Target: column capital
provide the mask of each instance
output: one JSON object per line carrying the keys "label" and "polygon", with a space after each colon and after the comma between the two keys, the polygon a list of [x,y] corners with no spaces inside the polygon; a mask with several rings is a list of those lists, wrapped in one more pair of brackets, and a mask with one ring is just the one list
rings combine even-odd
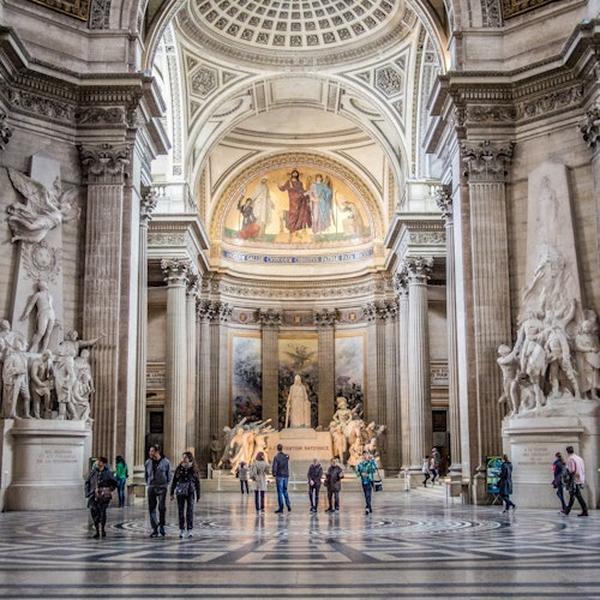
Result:
{"label": "column capital", "polygon": [[195,298],[197,297],[200,283],[200,278],[197,272],[190,267],[187,277],[186,284],[186,292],[187,296]]}
{"label": "column capital", "polygon": [[372,322],[376,320],[377,314],[377,308],[375,302],[368,302],[362,309],[362,317],[368,322]]}
{"label": "column capital", "polygon": [[398,313],[398,305],[397,301],[393,300],[387,300],[376,304],[375,305],[376,314],[379,319],[384,321],[391,320],[395,319]]}
{"label": "column capital", "polygon": [[141,191],[140,212],[140,223],[145,224],[152,220],[152,215],[158,203],[158,191],[156,187],[152,186],[143,186]]}
{"label": "column capital", "polygon": [[407,297],[408,293],[408,282],[406,269],[403,266],[395,273],[393,281],[394,288],[399,298]]}
{"label": "column capital", "polygon": [[8,126],[7,121],[7,115],[4,111],[0,110],[0,151],[5,149],[12,136],[12,129]]}
{"label": "column capital", "polygon": [[280,312],[273,309],[258,309],[255,313],[255,317],[256,321],[260,323],[263,328],[274,328],[279,327],[282,323],[282,316]]}
{"label": "column capital", "polygon": [[131,161],[131,144],[114,144],[104,143],[95,145],[82,145],[78,146],[83,173],[88,184],[122,184],[129,177],[129,168]]}
{"label": "column capital", "polygon": [[445,225],[452,225],[453,221],[453,201],[451,191],[451,185],[440,185],[434,189],[434,198],[438,207],[441,212]]}
{"label": "column capital", "polygon": [[406,273],[407,282],[409,286],[414,285],[425,285],[430,278],[433,265],[433,258],[429,257],[409,257],[404,259],[403,263]]}
{"label": "column capital", "polygon": [[508,174],[508,167],[512,159],[515,143],[511,141],[498,142],[489,140],[483,140],[484,141],[470,142],[466,141],[461,143],[460,147],[462,159],[465,164],[464,176],[467,178],[469,183],[482,183],[505,182]]}
{"label": "column capital", "polygon": [[328,310],[330,309],[321,309],[323,310],[313,312],[313,321],[315,325],[319,328],[323,328],[334,327],[336,322],[339,320],[340,314],[338,309]]}
{"label": "column capital", "polygon": [[215,320],[218,316],[219,307],[219,303],[211,301],[207,299],[198,299],[196,305],[196,312],[197,316],[201,321],[205,321],[207,322]]}
{"label": "column capital", "polygon": [[600,148],[600,99],[598,99],[595,105],[588,110],[587,110],[583,119],[580,123],[580,130],[587,145],[593,150]]}
{"label": "column capital", "polygon": [[161,264],[161,268],[165,276],[164,278],[168,286],[177,286],[186,287],[187,279],[191,264],[189,259],[162,259]]}
{"label": "column capital", "polygon": [[233,311],[233,307],[228,303],[220,302],[219,305],[219,319],[221,323],[225,323],[229,321]]}

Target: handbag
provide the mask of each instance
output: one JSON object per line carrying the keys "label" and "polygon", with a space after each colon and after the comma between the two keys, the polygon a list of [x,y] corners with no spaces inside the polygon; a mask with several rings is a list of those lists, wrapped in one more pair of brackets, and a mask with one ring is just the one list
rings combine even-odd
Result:
{"label": "handbag", "polygon": [[109,502],[112,498],[112,488],[105,486],[101,486],[96,488],[95,493],[95,497],[97,501],[104,502]]}
{"label": "handbag", "polygon": [[191,490],[192,482],[188,481],[184,482],[177,483],[175,490],[175,495],[178,496],[187,496],[189,495]]}
{"label": "handbag", "polygon": [[375,492],[379,492],[383,491],[383,484],[378,468],[377,471],[377,475],[378,479],[374,479],[373,482],[373,487]]}

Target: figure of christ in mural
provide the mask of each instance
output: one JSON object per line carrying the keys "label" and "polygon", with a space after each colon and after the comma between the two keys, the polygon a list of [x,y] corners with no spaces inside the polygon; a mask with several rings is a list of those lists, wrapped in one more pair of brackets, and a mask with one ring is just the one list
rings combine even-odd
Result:
{"label": "figure of christ in mural", "polygon": [[287,217],[287,227],[290,234],[290,241],[294,234],[299,234],[312,226],[312,221],[310,207],[309,195],[305,189],[304,185],[300,179],[300,172],[295,168],[290,174],[289,179],[282,185],[278,186],[280,190],[288,192],[289,206]]}
{"label": "figure of christ in mural", "polygon": [[315,235],[328,229],[333,221],[333,193],[331,179],[328,177],[324,179],[321,174],[316,174],[314,183],[309,186],[309,191],[311,207],[312,230]]}

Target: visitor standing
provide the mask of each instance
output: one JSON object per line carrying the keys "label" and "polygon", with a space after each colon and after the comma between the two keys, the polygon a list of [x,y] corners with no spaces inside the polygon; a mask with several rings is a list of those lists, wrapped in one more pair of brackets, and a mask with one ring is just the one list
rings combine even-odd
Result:
{"label": "visitor standing", "polygon": [[374,484],[374,478],[378,469],[375,461],[369,453],[365,451],[363,453],[361,462],[356,467],[356,475],[360,478],[366,505],[365,514],[369,514],[372,513],[372,495]]}
{"label": "visitor standing", "polygon": [[92,468],[85,483],[85,494],[87,498],[87,505],[90,510],[95,529],[95,533],[94,538],[97,539],[101,536],[106,538],[106,530],[105,530],[107,514],[107,509],[112,497],[113,490],[117,487],[117,482],[108,466],[108,461],[106,457],[99,457]]}
{"label": "visitor standing", "polygon": [[289,469],[289,456],[283,452],[283,448],[282,444],[277,444],[277,453],[273,460],[272,467],[272,474],[275,479],[277,492],[278,504],[278,509],[274,512],[279,513],[283,513],[284,501],[288,511],[291,511],[291,505],[288,493]]}
{"label": "visitor standing", "polygon": [[422,467],[422,473],[424,477],[423,484],[424,487],[427,487],[427,483],[430,478],[431,478],[430,467],[430,456],[428,455],[427,454],[423,460]]}
{"label": "visitor standing", "polygon": [[179,537],[183,538],[186,530],[189,539],[193,536],[194,502],[198,501],[200,497],[200,483],[198,471],[193,456],[191,452],[184,452],[180,463],[176,469],[173,478],[170,491],[171,499],[175,496],[177,497],[179,524]]}
{"label": "visitor standing", "polygon": [[340,467],[337,459],[333,458],[326,474],[325,479],[325,486],[327,490],[328,508],[325,512],[338,512],[340,507],[339,498],[341,487],[341,481],[344,476],[343,469]]}
{"label": "visitor standing", "polygon": [[249,486],[248,481],[249,471],[249,467],[246,463],[242,461],[239,466],[237,470],[237,476],[239,480],[241,493],[243,495],[244,493],[249,494]]}
{"label": "visitor standing", "polygon": [[552,465],[553,477],[552,485],[556,491],[556,494],[561,503],[561,513],[566,514],[567,509],[567,505],[564,498],[564,482],[568,474],[565,462],[560,452],[555,453],[555,459]]}
{"label": "visitor standing", "polygon": [[255,499],[255,504],[257,513],[264,512],[265,504],[265,493],[267,489],[267,476],[269,473],[269,466],[265,459],[264,452],[258,452],[254,461],[250,467],[249,476],[253,483]]}
{"label": "visitor standing", "polygon": [[582,457],[576,454],[573,447],[571,446],[566,448],[567,455],[567,469],[570,475],[569,488],[569,502],[565,512],[566,515],[570,514],[576,498],[581,508],[581,512],[576,516],[583,517],[588,517],[588,508],[582,494],[582,491],[585,484],[585,466]]}
{"label": "visitor standing", "polygon": [[508,512],[510,508],[516,509],[516,505],[511,501],[510,496],[513,492],[513,488],[512,477],[513,467],[507,455],[505,453],[502,458],[502,462],[498,482],[499,494],[504,503],[504,508],[503,512]]}
{"label": "visitor standing", "polygon": [[124,507],[126,498],[125,495],[126,486],[129,475],[128,470],[128,466],[125,461],[123,457],[119,455],[116,457],[115,466],[115,478],[117,482],[117,488],[120,508]]}
{"label": "visitor standing", "polygon": [[[171,477],[171,465],[169,460],[161,454],[161,448],[157,445],[152,445],[149,450],[149,458],[145,464],[145,479],[147,487],[148,507],[152,530],[151,537],[165,536],[166,499],[168,491],[168,487]],[[158,507],[158,521],[155,515]]]}
{"label": "visitor standing", "polygon": [[435,486],[436,481],[439,476],[439,464],[436,458],[436,455],[432,455],[429,460],[429,472],[431,476],[431,481],[432,487]]}
{"label": "visitor standing", "polygon": [[318,459],[314,458],[312,463],[309,467],[307,475],[308,483],[308,489],[311,508],[310,507],[310,512],[318,512],[319,496],[323,473],[323,469]]}

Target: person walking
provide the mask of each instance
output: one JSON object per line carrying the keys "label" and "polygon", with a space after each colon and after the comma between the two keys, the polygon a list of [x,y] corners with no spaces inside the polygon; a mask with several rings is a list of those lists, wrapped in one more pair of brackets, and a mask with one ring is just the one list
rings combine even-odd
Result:
{"label": "person walking", "polygon": [[108,466],[108,461],[106,457],[99,457],[92,468],[85,483],[85,493],[87,500],[87,505],[90,510],[95,529],[94,539],[106,537],[106,529],[107,509],[112,497],[113,490],[117,487],[117,481]]}
{"label": "person walking", "polygon": [[275,479],[277,492],[278,504],[278,509],[274,512],[279,513],[283,513],[284,501],[289,513],[291,510],[291,504],[288,493],[289,469],[289,455],[283,453],[283,448],[282,444],[277,444],[277,453],[273,459],[272,468],[272,474]]}
{"label": "person walking", "polygon": [[567,456],[567,470],[570,475],[570,479],[568,487],[569,495],[569,501],[565,513],[567,516],[571,511],[576,498],[581,508],[581,512],[576,516],[581,517],[588,517],[588,508],[582,494],[582,491],[585,484],[585,466],[582,457],[576,454],[573,447],[570,446],[566,448]]}
{"label": "person walking", "polygon": [[249,494],[249,485],[248,481],[249,473],[249,467],[246,463],[242,461],[239,466],[236,473],[240,483],[240,488],[242,496],[244,493]]}
{"label": "person walking", "polygon": [[427,454],[423,460],[422,467],[422,473],[424,477],[423,484],[424,487],[427,487],[427,483],[430,478],[431,478],[430,465],[430,456],[428,455]]}
{"label": "person walking", "polygon": [[[159,534],[164,537],[166,533],[165,529],[166,501],[169,483],[171,478],[171,466],[170,462],[166,457],[162,456],[159,445],[152,445],[149,450],[149,457],[145,464],[145,479],[147,487],[148,508],[152,530],[150,537],[157,538]],[[158,507],[158,521],[155,515]]]}
{"label": "person walking", "polygon": [[338,459],[332,458],[331,463],[325,477],[325,486],[327,490],[328,507],[326,512],[339,512],[340,505],[339,500],[339,496],[341,489],[341,480],[343,479],[344,475],[343,469],[339,466]]}
{"label": "person walking", "polygon": [[431,482],[433,488],[436,481],[439,476],[439,465],[435,455],[432,455],[429,460],[429,472],[431,476]]}
{"label": "person walking", "polygon": [[564,498],[564,482],[568,475],[565,462],[560,452],[555,453],[555,459],[552,465],[553,477],[552,485],[556,491],[556,494],[561,503],[561,513],[566,514],[567,509],[567,505]]}
{"label": "person walking", "polygon": [[361,462],[356,467],[356,475],[360,478],[366,505],[365,514],[372,514],[372,495],[374,484],[374,477],[378,469],[375,461],[369,453],[366,451],[363,453]]}
{"label": "person walking", "polygon": [[119,455],[116,457],[115,466],[115,478],[117,482],[117,487],[119,503],[119,507],[121,508],[125,506],[125,499],[126,501],[125,492],[126,486],[129,475],[128,471],[128,467],[123,457]]}
{"label": "person walking", "polygon": [[193,537],[194,502],[198,502],[200,497],[200,483],[198,470],[191,452],[184,452],[180,463],[176,469],[172,480],[170,492],[172,501],[175,495],[177,499],[179,523],[179,537],[183,539],[186,529],[188,538]]}
{"label": "person walking", "polygon": [[309,498],[311,507],[309,512],[318,512],[319,496],[323,473],[323,469],[318,459],[314,458],[312,463],[309,467],[307,475]]}
{"label": "person walking", "polygon": [[516,505],[511,501],[510,496],[513,492],[512,476],[513,468],[512,464],[506,454],[503,454],[498,482],[499,494],[504,503],[504,513],[508,512],[510,508],[516,509]]}
{"label": "person walking", "polygon": [[265,493],[267,489],[267,477],[269,473],[269,466],[265,459],[264,452],[258,452],[254,461],[251,465],[249,471],[249,476],[253,483],[256,511],[258,513],[264,512],[265,504]]}

